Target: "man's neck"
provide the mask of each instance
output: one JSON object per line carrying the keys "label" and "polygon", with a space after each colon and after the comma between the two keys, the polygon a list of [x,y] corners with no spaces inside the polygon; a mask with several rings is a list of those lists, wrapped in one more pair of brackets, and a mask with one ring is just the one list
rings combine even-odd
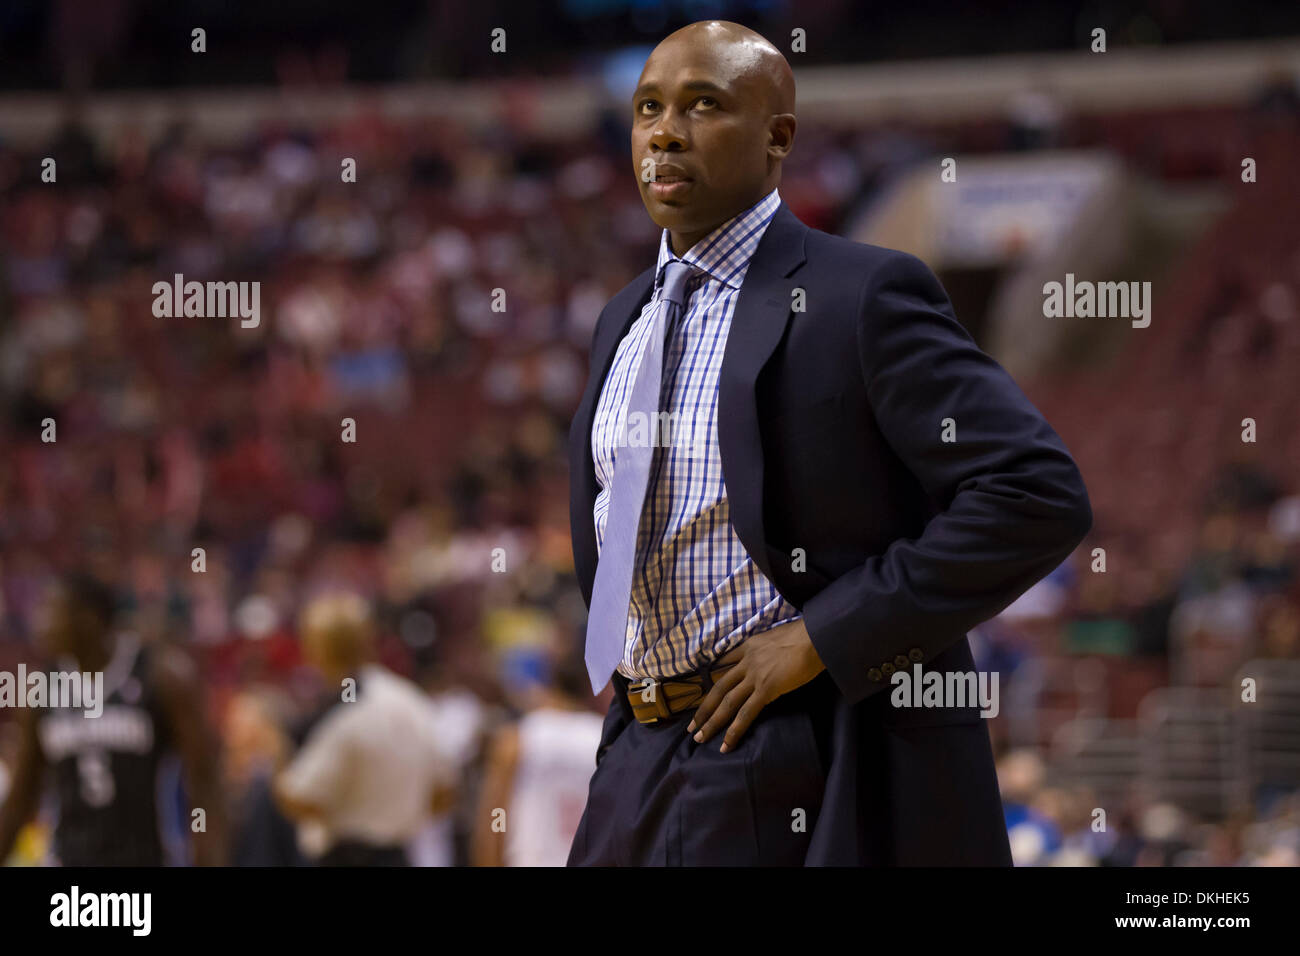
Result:
{"label": "man's neck", "polygon": [[777,188],[777,183],[768,185],[754,198],[707,229],[687,233],[669,232],[669,241],[670,249],[675,256],[680,257],[685,255],[692,247],[715,231],[721,226],[754,207]]}

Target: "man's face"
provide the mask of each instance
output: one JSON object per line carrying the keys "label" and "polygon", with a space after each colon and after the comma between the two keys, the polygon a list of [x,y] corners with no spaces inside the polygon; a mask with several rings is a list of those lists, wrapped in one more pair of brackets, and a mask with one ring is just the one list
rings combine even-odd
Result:
{"label": "man's face", "polygon": [[647,62],[633,98],[632,152],[641,198],[655,224],[689,240],[688,246],[762,198],[771,169],[768,157],[770,106],[765,87],[753,74],[746,75],[746,63],[738,50],[728,47],[712,48],[699,43],[670,40],[659,46]]}

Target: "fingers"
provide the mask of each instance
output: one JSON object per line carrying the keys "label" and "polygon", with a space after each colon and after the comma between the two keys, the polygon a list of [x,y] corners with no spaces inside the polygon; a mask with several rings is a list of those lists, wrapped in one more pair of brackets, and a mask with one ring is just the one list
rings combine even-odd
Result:
{"label": "fingers", "polygon": [[[687,728],[687,733],[693,733],[707,721],[732,688],[742,681],[744,676],[740,667],[732,667],[716,681],[711,689],[698,706],[694,715]],[[702,738],[697,735],[697,743],[707,739],[707,735]]]}
{"label": "fingers", "polygon": [[742,736],[746,733],[754,720],[765,705],[766,701],[762,700],[758,693],[751,693],[739,709],[724,737],[724,741],[720,749],[720,753],[725,753],[738,745]]}
{"label": "fingers", "polygon": [[704,721],[694,738],[697,743],[702,743],[710,739],[713,735],[731,722],[734,716],[752,693],[752,686],[742,681],[723,696],[716,709]]}
{"label": "fingers", "polygon": [[712,714],[708,717],[695,735],[696,743],[702,743],[708,740],[720,729],[727,727],[720,753],[725,753],[735,748],[767,701],[757,692],[755,686],[750,681],[742,681],[725,694]]}

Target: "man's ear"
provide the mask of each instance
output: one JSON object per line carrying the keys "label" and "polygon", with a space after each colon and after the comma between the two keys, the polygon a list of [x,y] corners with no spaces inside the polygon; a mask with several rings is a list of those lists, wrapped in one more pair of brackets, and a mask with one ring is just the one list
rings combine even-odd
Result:
{"label": "man's ear", "polygon": [[779,160],[785,159],[792,150],[797,126],[797,121],[794,114],[774,114],[771,118],[769,124],[769,140],[768,151],[770,155]]}

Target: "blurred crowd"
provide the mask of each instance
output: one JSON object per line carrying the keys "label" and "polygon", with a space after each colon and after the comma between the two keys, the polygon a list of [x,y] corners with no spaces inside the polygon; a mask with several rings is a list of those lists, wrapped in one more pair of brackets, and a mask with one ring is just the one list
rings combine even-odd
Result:
{"label": "blurred crowd", "polygon": [[[1196,866],[1273,865],[1300,866],[1300,794],[1295,771],[1300,748],[1293,740],[1300,716],[1293,703],[1300,680],[1300,496],[1293,481],[1288,495],[1276,494],[1251,506],[1214,499],[1200,527],[1198,543],[1170,576],[1156,571],[1091,573],[1094,541],[1087,541],[1070,559],[997,617],[972,632],[977,666],[1000,674],[1002,712],[991,728],[1014,857],[1019,865]],[[1190,715],[1171,714],[1153,700],[1167,686],[1193,694]],[[1245,692],[1246,677],[1263,689],[1259,696]]]}
{"label": "blurred crowd", "polygon": [[[326,685],[301,648],[299,615],[315,594],[355,592],[374,609],[374,660],[417,684],[435,704],[461,784],[461,799],[411,846],[415,861],[443,865],[475,862],[464,822],[490,769],[490,743],[556,681],[559,658],[581,659],[585,611],[571,568],[564,438],[586,376],[585,354],[599,309],[652,261],[658,237],[630,183],[625,130],[610,117],[587,140],[547,143],[510,122],[476,129],[449,124],[399,124],[365,110],[324,129],[266,126],[236,145],[214,145],[183,123],[152,139],[128,125],[110,145],[92,140],[72,113],[53,141],[36,148],[0,147],[0,639],[0,670],[36,654],[45,586],[69,564],[85,565],[115,589],[130,626],[148,641],[180,645],[200,667],[231,805],[239,808],[302,746]],[[1199,546],[1173,557],[1177,573],[1145,582],[1136,602],[1109,592],[1121,578],[1088,574],[1090,541],[1019,608],[981,632],[980,652],[1005,667],[1010,686],[1025,659],[1100,653],[1169,660],[1171,629],[1207,629],[1217,607],[1245,601],[1238,652],[1297,657],[1297,487],[1294,474],[1266,477],[1262,496],[1208,502]],[[1202,828],[1161,805],[1132,807],[1104,840],[1091,835],[1078,798],[1049,785],[1046,732],[994,731],[1005,762],[1009,823],[1034,822],[1020,862],[1184,863],[1296,862],[1300,817],[1294,793],[1245,820]],[[837,231],[900,166],[940,146],[930,133],[899,128],[803,130],[781,192],[808,225]],[[152,286],[178,274],[187,280],[261,281],[262,322],[244,329],[237,319],[154,317]],[[234,862],[285,862],[297,841],[273,811],[236,842]],[[992,137],[986,125],[970,133],[985,148],[1059,146],[1010,117]],[[21,843],[15,857],[31,863],[45,852],[39,825]],[[35,181],[44,156],[57,157],[56,183]],[[14,748],[0,720],[0,768]],[[344,181],[345,160],[355,160],[356,182]]]}

